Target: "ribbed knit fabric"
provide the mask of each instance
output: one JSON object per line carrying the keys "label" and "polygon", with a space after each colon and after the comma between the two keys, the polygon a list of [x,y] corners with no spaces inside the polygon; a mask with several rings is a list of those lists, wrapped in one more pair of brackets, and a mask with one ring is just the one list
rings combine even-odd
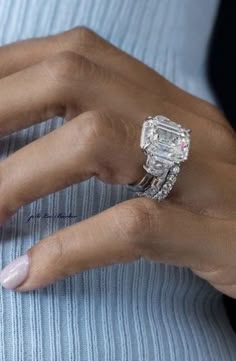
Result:
{"label": "ribbed knit fabric", "polygon": [[[206,283],[186,269],[163,265],[142,260],[128,264],[122,264],[86,271],[41,290],[22,294],[0,289],[0,361],[236,361],[236,337],[229,325],[222,303],[221,295]],[[214,0],[28,0],[0,0],[0,43],[4,44],[20,39],[51,34],[79,25],[87,25],[110,41],[146,63],[183,88],[213,102],[213,98],[207,86],[204,71],[207,44],[218,2]],[[21,209],[0,231],[0,267],[22,254],[40,239],[63,227],[86,218],[130,197],[125,187],[104,185],[96,180],[90,180],[39,200]],[[0,139],[0,153],[2,159],[21,147],[64,123],[61,119],[54,119]],[[77,219],[37,219],[27,222],[28,217],[39,213],[52,215],[67,214],[77,215]]]}

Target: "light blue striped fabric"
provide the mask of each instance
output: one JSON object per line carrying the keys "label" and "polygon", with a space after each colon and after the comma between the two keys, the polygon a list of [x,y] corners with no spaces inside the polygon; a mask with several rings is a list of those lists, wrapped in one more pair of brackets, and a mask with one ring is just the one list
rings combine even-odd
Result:
{"label": "light blue striped fabric", "polygon": [[[221,295],[186,269],[162,265],[142,260],[128,264],[122,264],[86,271],[44,289],[24,294],[19,294],[5,290],[0,290],[0,361],[6,361],[232,361],[236,359],[236,338],[228,323],[222,303]],[[115,44],[143,61],[183,88],[208,100],[214,101],[205,81],[204,68],[207,45],[218,0],[24,0],[0,0],[0,43],[4,44],[20,39],[51,34],[82,24],[90,27]],[[27,222],[28,216],[46,212],[50,214],[69,213],[79,216],[73,222],[86,218],[129,197],[126,187],[106,186],[93,179],[39,200],[21,209],[0,231],[0,267],[5,265],[43,237],[72,222],[68,220],[42,219]],[[0,142],[0,153],[2,158],[63,123],[61,119],[54,119],[4,138]]]}

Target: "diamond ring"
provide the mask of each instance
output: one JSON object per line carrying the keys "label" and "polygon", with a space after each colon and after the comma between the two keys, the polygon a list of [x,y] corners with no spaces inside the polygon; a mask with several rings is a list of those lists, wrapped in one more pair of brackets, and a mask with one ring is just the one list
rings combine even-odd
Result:
{"label": "diamond ring", "polygon": [[185,161],[188,157],[190,146],[190,129],[186,129],[180,125],[161,115],[158,115],[153,117],[148,117],[144,122],[141,133],[140,146],[146,156],[146,161],[143,167],[145,169],[146,173],[140,182],[129,185],[129,188],[136,191],[138,196],[142,196],[153,199],[162,200],[166,198],[172,189],[176,181],[178,173],[180,172],[180,163]]}

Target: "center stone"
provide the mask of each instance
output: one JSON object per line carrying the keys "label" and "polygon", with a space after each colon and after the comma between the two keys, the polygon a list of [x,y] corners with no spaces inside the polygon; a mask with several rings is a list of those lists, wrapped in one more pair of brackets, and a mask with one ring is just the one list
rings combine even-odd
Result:
{"label": "center stone", "polygon": [[147,120],[144,124],[142,131],[141,140],[141,148],[145,150],[148,153],[154,155],[160,162],[164,161],[171,164],[180,162],[186,160],[188,156],[190,143],[190,136],[188,131],[177,124],[162,116],[158,116],[151,119]]}

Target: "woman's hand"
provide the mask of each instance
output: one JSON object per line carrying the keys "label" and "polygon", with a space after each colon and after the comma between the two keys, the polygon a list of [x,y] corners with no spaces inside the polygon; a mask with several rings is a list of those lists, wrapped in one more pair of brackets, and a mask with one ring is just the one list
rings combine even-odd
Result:
{"label": "woman's hand", "polygon": [[143,257],[147,259],[189,267],[219,290],[236,298],[236,190],[235,186],[236,172],[236,136],[220,112],[213,106],[184,92],[144,65],[106,42],[88,29],[78,28],[62,34],[43,39],[30,40],[3,47],[0,51],[0,132],[1,136],[26,127],[56,115],[65,117],[68,121],[60,128],[22,148],[0,163],[0,220],[2,224],[22,206],[38,198],[94,176],[107,183],[129,184],[138,181],[145,174],[142,166],[145,160],[144,155],[139,146],[140,133],[144,119],[149,115],[162,114],[192,130],[192,141],[189,159],[183,165],[176,184],[168,199],[162,202],[141,198],[128,200],[84,221],[61,230],[41,241],[3,270],[0,276],[3,286],[21,291],[25,291],[44,286],[56,280],[92,267],[102,266],[117,262],[127,262]]}

